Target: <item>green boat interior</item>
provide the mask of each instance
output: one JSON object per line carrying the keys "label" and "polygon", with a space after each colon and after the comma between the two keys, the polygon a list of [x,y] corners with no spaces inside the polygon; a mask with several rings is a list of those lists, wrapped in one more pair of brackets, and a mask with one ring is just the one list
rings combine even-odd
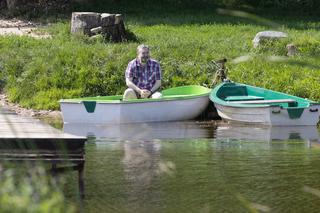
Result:
{"label": "green boat interior", "polygon": [[[257,87],[255,87],[243,84],[231,83],[224,83],[215,88],[210,98],[215,102],[230,106],[239,107],[251,107],[274,106],[278,106],[287,109],[288,114],[291,119],[295,119],[300,118],[305,108],[309,107],[312,102],[308,100],[294,96]],[[272,111],[272,113],[280,113],[280,111]]]}
{"label": "green boat interior", "polygon": [[255,105],[274,105],[279,106],[283,108],[304,108],[310,106],[310,101],[294,96],[283,93],[273,91],[261,88],[245,85],[233,83],[224,83],[218,90],[216,94],[218,98],[219,98],[228,103],[233,104],[242,104],[246,106],[254,104]]}

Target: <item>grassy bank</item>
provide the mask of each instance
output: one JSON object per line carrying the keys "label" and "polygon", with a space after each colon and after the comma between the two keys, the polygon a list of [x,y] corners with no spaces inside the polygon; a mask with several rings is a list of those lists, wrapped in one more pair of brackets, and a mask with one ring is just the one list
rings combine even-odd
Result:
{"label": "grassy bank", "polygon": [[[163,88],[188,84],[211,85],[214,70],[209,61],[223,57],[233,59],[244,55],[249,60],[239,63],[229,63],[229,78],[234,81],[251,84],[300,96],[314,100],[320,101],[320,34],[317,30],[320,26],[318,20],[295,18],[279,18],[273,19],[282,25],[281,30],[289,33],[289,38],[280,41],[267,44],[257,49],[252,48],[252,40],[256,33],[262,30],[268,30],[269,27],[261,25],[252,20],[239,19],[235,17],[222,16],[212,13],[185,12],[181,13],[142,14],[127,13],[125,19],[128,28],[138,37],[138,41],[118,44],[99,41],[92,41],[85,37],[79,37],[69,36],[69,21],[61,21],[43,29],[52,34],[53,38],[46,40],[36,40],[32,38],[12,36],[0,37],[0,56],[1,84],[11,101],[20,103],[24,107],[39,109],[59,109],[58,100],[62,98],[103,95],[122,94],[125,88],[124,71],[129,60],[135,57],[136,46],[140,43],[145,43],[151,46],[152,56],[160,61],[163,71]],[[298,55],[286,61],[277,61],[269,60],[270,56],[278,55],[285,56],[287,43],[295,43],[299,49]]]}

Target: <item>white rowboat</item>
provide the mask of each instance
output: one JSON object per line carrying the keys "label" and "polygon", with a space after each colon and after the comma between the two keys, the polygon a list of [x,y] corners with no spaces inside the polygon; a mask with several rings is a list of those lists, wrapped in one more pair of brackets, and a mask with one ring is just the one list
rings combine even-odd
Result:
{"label": "white rowboat", "polygon": [[134,123],[149,122],[176,121],[193,119],[200,115],[205,110],[209,103],[209,95],[212,90],[201,86],[182,86],[164,90],[162,92],[163,97],[158,99],[144,99],[122,100],[122,96],[116,96],[92,97],[60,100],[61,111],[62,111],[64,123],[85,123],[108,124]]}

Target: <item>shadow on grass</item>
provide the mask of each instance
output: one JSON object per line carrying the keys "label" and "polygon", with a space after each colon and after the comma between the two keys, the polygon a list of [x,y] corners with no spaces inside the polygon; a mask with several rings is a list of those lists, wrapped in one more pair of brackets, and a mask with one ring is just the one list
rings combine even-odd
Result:
{"label": "shadow on grass", "polygon": [[[175,13],[157,13],[156,15],[153,13],[125,13],[125,20],[130,24],[147,25],[160,25],[160,24],[177,26],[178,25],[201,25],[214,24],[237,25],[242,25],[246,24],[248,25],[265,26],[270,27],[270,23],[275,23],[271,25],[273,29],[283,27],[299,30],[311,29],[318,30],[320,29],[320,19],[317,17],[306,17],[282,16],[274,14],[266,15],[255,15],[251,13],[246,13],[246,16],[236,16],[232,14],[222,14],[217,10],[213,10],[211,11],[186,11]],[[260,20],[269,20],[269,22],[263,21]],[[256,17],[253,20],[252,17]]]}
{"label": "shadow on grass", "polygon": [[161,24],[170,25],[191,25],[196,24],[200,25],[211,24],[232,24],[230,25],[247,24],[261,26],[266,26],[270,27],[270,23],[275,23],[279,27],[286,27],[294,29],[320,29],[320,17],[314,14],[315,7],[307,13],[298,13],[294,11],[281,9],[263,8],[255,7],[241,3],[237,10],[227,10],[219,8],[229,8],[227,4],[219,1],[195,0],[182,0],[178,1],[162,0],[153,0],[145,1],[139,0],[133,1],[123,0],[119,1],[109,0],[94,0],[89,3],[71,3],[62,9],[54,7],[49,10],[43,10],[41,7],[36,10],[23,10],[20,14],[17,12],[9,13],[4,10],[1,11],[1,15],[9,18],[18,17],[30,20],[34,20],[41,23],[50,23],[65,20],[69,21],[71,17],[71,13],[75,11],[82,11],[108,13],[122,13],[125,17],[125,22],[129,24],[148,25],[157,25]]}
{"label": "shadow on grass", "polygon": [[141,42],[141,41],[130,29],[126,29],[126,41],[129,42]]}
{"label": "shadow on grass", "polygon": [[[255,3],[245,3],[245,1],[237,3],[229,3],[222,1],[194,0],[182,0],[178,1],[162,0],[151,0],[145,1],[139,0],[133,1],[123,0],[119,1],[109,0],[96,0],[86,4],[74,4],[72,8],[75,11],[88,11],[114,13],[121,13],[125,16],[125,20],[129,23],[144,25],[156,25],[160,24],[173,25],[208,24],[216,23],[219,24],[239,24],[264,25],[266,20],[280,24],[278,25],[296,29],[320,29],[320,19],[316,7],[306,9],[306,8],[287,9],[274,7],[272,8],[262,8],[253,6]],[[233,8],[237,8],[238,13],[221,13],[218,8]],[[239,16],[239,12],[243,13]]]}

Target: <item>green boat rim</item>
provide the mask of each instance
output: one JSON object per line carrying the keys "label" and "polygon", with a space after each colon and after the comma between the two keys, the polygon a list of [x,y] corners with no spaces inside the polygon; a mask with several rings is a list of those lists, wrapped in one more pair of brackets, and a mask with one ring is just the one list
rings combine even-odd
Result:
{"label": "green boat rim", "polygon": [[304,106],[296,107],[290,107],[291,109],[296,108],[305,108],[310,106],[311,105],[318,105],[319,103],[309,100],[305,99],[295,96],[271,90],[265,89],[258,87],[232,82],[223,82],[214,88],[211,93],[209,97],[211,101],[215,103],[220,105],[233,107],[248,108],[264,108],[272,106],[280,106],[280,105],[260,104],[248,104],[236,103],[228,102],[220,98],[217,94],[220,89],[228,84],[232,85],[246,86],[244,87],[249,88],[252,90],[263,90],[272,93],[277,96],[282,96],[296,100],[299,103],[303,105]]}
{"label": "green boat rim", "polygon": [[62,99],[58,102],[63,103],[80,103],[88,101],[92,102],[93,101],[103,104],[103,103],[124,104],[135,103],[158,102],[169,101],[184,100],[193,99],[199,97],[209,96],[212,90],[209,88],[197,85],[189,85],[187,86],[183,86],[175,87],[163,90],[161,92],[163,96],[162,98],[154,99],[138,99],[126,100],[122,100],[122,95],[108,96],[85,97],[84,98]]}

